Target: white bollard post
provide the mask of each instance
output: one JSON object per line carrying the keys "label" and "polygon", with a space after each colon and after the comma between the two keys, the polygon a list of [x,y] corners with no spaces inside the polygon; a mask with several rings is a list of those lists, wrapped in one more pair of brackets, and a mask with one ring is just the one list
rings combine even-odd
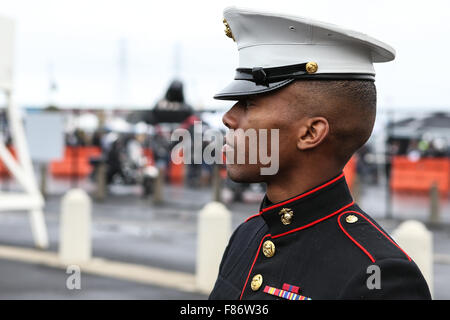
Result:
{"label": "white bollard post", "polygon": [[433,236],[431,232],[427,230],[424,224],[418,221],[413,220],[409,220],[400,224],[400,225],[392,234],[393,237],[399,245],[415,262],[421,271],[429,287],[430,291],[433,297]]}
{"label": "white bollard post", "polygon": [[221,259],[230,237],[231,231],[231,214],[223,204],[218,202],[210,202],[200,211],[198,219],[197,253],[196,268],[196,285],[199,290],[206,293],[211,292],[213,288],[218,275],[219,267]]}
{"label": "white bollard post", "polygon": [[61,207],[60,235],[59,252],[59,258],[62,263],[67,264],[74,264],[86,262],[90,260],[92,252],[91,243],[91,200],[87,193],[81,189],[72,189],[63,197]]}

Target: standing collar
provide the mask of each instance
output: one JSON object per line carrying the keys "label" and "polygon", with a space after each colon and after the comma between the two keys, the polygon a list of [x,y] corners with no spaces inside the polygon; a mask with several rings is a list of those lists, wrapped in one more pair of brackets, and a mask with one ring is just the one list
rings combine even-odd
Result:
{"label": "standing collar", "polygon": [[269,228],[269,232],[273,237],[275,236],[293,232],[326,219],[328,217],[338,213],[354,204],[343,173],[341,172],[338,176],[301,194],[284,201],[274,204],[270,202],[266,195],[261,204],[260,211],[257,215],[250,217],[247,221],[256,216],[261,215],[265,221]]}

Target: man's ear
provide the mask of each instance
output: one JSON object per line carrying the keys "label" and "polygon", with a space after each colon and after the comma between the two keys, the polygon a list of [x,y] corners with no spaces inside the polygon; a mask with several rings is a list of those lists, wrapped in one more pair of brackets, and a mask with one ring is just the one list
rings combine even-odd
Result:
{"label": "man's ear", "polygon": [[325,138],[329,132],[329,124],[327,119],[323,117],[312,117],[314,118],[309,118],[304,122],[302,124],[298,131],[297,144],[297,148],[300,150],[305,150],[313,148],[319,145]]}

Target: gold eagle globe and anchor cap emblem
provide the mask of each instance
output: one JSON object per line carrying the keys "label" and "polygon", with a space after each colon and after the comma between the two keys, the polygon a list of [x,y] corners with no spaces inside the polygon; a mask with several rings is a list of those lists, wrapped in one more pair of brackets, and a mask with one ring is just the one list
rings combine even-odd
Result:
{"label": "gold eagle globe and anchor cap emblem", "polygon": [[224,31],[226,36],[234,40],[232,41],[236,41],[235,40],[230,27],[226,19],[224,17],[223,21],[224,27],[225,25],[225,29]]}
{"label": "gold eagle globe and anchor cap emblem", "polygon": [[289,225],[292,221],[293,215],[294,217],[294,213],[291,209],[287,208],[282,208],[284,209],[280,210],[279,214],[281,217],[281,222],[285,225]]}

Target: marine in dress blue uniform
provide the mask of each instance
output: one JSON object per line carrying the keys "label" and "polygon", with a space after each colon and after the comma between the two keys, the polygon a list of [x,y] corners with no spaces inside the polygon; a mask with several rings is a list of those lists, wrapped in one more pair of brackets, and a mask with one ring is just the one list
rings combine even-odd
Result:
{"label": "marine in dress blue uniform", "polygon": [[[428,287],[419,269],[412,260],[379,225],[354,202],[348,188],[344,175],[341,174],[335,178],[307,192],[277,204],[272,204],[265,197],[259,213],[251,217],[236,229],[224,254],[216,284],[210,295],[210,299],[274,299],[281,298],[265,292],[266,287],[282,289],[285,284],[298,287],[297,295],[312,299],[431,299]],[[381,273],[380,288],[372,288],[367,283],[371,274],[367,268],[372,265],[378,266]]]}
{"label": "marine in dress blue uniform", "polygon": [[[324,116],[312,117],[310,122],[300,118],[298,124],[308,129],[293,140],[299,148],[291,154],[283,153],[279,156],[296,157],[311,167],[298,166],[303,174],[296,176],[293,170],[284,178],[292,180],[284,184],[273,178],[262,178],[258,181],[268,181],[268,191],[257,214],[252,215],[235,230],[223,255],[216,283],[209,299],[286,299],[293,300],[326,299],[431,299],[428,286],[418,267],[407,253],[367,214],[353,200],[341,169],[351,155],[351,151],[367,140],[373,127],[374,115],[367,119],[367,126],[361,125],[365,113],[359,114],[359,105],[348,107],[355,112],[345,111],[352,98],[343,104],[336,101],[336,108],[342,108],[343,119],[339,119],[341,110],[323,111]],[[239,101],[224,119],[224,123],[231,128],[258,123],[264,116],[246,105],[249,98],[257,100],[255,108],[268,108],[266,102],[275,103],[278,95],[290,98],[283,89],[299,81],[307,81],[300,85],[304,93],[310,81],[320,80],[320,88],[327,88],[327,84],[336,86],[336,81],[362,81],[362,88],[375,79],[373,63],[392,61],[396,55],[393,48],[369,36],[332,25],[300,17],[234,8],[224,10],[225,33],[237,43],[239,52],[239,64],[234,81],[214,97],[218,99]],[[248,175],[248,168],[227,167],[230,177],[243,182],[242,176]],[[340,130],[350,130],[350,136],[342,141],[342,146],[333,147],[337,142],[330,137]],[[356,82],[346,82],[333,92],[339,101],[339,89],[360,88]],[[345,149],[341,161],[337,152],[324,157],[328,149],[333,150]],[[352,144],[352,129],[358,137],[361,131],[367,136]],[[284,198],[294,188],[309,186],[297,194]],[[313,102],[301,104],[308,114],[308,108],[321,108]],[[286,172],[290,166],[281,160],[280,170]],[[379,279],[375,285],[371,282],[376,272]],[[272,204],[269,195],[279,200]],[[289,134],[282,140],[289,140]],[[326,102],[333,107],[334,102]],[[353,122],[352,113],[356,114]]]}

